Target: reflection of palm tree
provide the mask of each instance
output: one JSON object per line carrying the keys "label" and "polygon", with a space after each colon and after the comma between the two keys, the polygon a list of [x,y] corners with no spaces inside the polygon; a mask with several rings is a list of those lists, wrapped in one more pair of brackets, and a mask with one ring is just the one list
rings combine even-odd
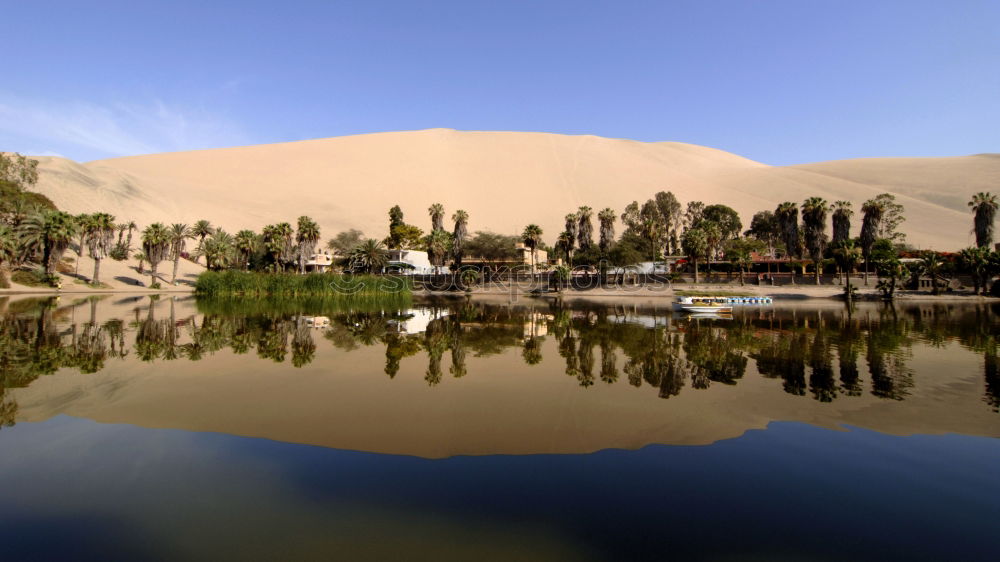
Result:
{"label": "reflection of palm tree", "polygon": [[524,340],[522,351],[522,358],[527,365],[536,365],[542,361],[541,343],[542,339],[535,337],[529,337]]}

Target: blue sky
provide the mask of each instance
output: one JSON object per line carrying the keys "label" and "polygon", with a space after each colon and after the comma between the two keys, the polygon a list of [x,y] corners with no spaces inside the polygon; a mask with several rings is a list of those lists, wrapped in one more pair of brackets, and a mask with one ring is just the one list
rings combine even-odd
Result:
{"label": "blue sky", "polygon": [[83,161],[122,155],[298,140],[371,132],[445,127],[463,130],[509,130],[588,134],[652,141],[671,140],[714,146],[774,165],[866,156],[946,156],[1000,151],[1000,1],[705,0],[677,1],[393,1],[255,2],[79,2],[69,2],[4,3],[6,65],[0,85],[0,150],[62,155]]}

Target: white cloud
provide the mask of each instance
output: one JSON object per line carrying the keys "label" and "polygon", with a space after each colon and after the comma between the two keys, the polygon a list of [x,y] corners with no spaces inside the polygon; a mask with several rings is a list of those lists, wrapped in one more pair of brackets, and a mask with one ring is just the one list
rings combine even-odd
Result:
{"label": "white cloud", "polygon": [[[27,153],[67,153],[76,158],[105,157],[232,146],[244,143],[245,137],[236,125],[204,110],[174,106],[157,99],[142,103],[120,103],[104,105],[83,101],[59,102],[26,99],[0,94],[0,131],[6,144],[12,143],[35,147],[44,146],[42,151],[20,150]],[[19,150],[16,146],[4,146],[8,150]]]}

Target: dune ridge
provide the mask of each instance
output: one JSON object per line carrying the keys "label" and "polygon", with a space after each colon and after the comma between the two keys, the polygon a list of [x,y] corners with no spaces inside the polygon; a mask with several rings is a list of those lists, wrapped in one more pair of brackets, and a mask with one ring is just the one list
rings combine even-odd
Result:
{"label": "dune ridge", "polygon": [[774,167],[714,148],[675,142],[652,142],[540,133],[433,130],[381,133],[274,144],[125,157],[80,163],[58,157],[41,157],[38,190],[72,213],[102,210],[144,225],[154,222],[192,222],[204,218],[232,232],[308,215],[320,224],[325,239],[346,228],[358,228],[374,238],[386,235],[388,207],[399,203],[409,222],[428,230],[427,206],[439,201],[449,214],[460,208],[470,213],[470,229],[515,233],[531,222],[541,225],[550,244],[562,229],[563,216],[583,204],[598,210],[608,206],[620,211],[632,200],[644,201],[660,190],[672,190],[682,202],[694,200],[730,205],[738,211],[746,227],[755,211],[772,209],[785,200],[800,202],[809,196],[851,200],[859,210],[862,202],[882,192],[894,193],[905,206],[907,219],[902,228],[912,245],[939,250],[955,250],[972,244],[971,217],[965,205],[971,194],[1000,186],[1000,155],[990,154],[943,158],[874,158]]}

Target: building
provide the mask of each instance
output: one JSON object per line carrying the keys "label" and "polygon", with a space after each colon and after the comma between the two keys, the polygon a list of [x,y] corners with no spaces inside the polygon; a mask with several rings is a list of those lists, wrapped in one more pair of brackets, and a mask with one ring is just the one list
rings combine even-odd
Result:
{"label": "building", "polygon": [[388,263],[385,269],[386,273],[409,275],[428,275],[438,273],[437,269],[430,263],[427,251],[392,249],[388,251]]}
{"label": "building", "polygon": [[305,263],[305,268],[307,272],[315,272],[324,273],[330,270],[333,266],[333,261],[334,257],[325,252],[313,254]]}

